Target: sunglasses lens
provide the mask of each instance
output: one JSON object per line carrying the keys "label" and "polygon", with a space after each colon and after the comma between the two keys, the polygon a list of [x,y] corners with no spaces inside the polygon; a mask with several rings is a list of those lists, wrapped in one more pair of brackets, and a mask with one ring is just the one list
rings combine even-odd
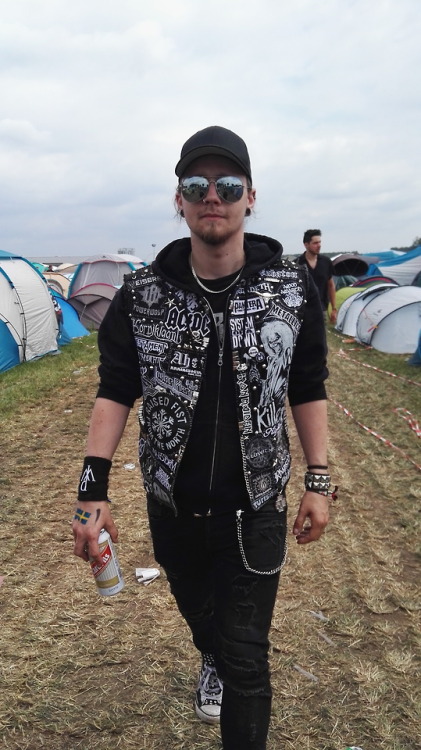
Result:
{"label": "sunglasses lens", "polygon": [[201,201],[207,194],[209,187],[209,182],[206,178],[196,177],[182,179],[180,187],[182,194],[186,201],[193,203]]}
{"label": "sunglasses lens", "polygon": [[232,203],[239,201],[243,194],[244,187],[240,178],[236,177],[222,177],[216,181],[215,185],[218,194],[221,199],[227,202]]}
{"label": "sunglasses lens", "polygon": [[239,201],[243,195],[244,187],[242,181],[239,177],[227,176],[229,177],[222,177],[215,181],[209,181],[203,177],[194,176],[183,179],[180,184],[180,190],[185,200],[191,203],[199,202],[205,198],[208,192],[211,183],[215,184],[215,187],[218,195],[224,202],[234,203]]}

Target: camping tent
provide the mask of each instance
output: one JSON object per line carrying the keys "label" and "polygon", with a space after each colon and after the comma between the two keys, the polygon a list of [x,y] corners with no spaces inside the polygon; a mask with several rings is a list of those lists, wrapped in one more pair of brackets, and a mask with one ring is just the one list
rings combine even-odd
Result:
{"label": "camping tent", "polygon": [[385,282],[386,283],[373,285],[361,290],[354,288],[355,294],[348,296],[339,309],[335,328],[341,331],[344,335],[355,337],[357,333],[357,322],[360,315],[363,311],[368,301],[379,294],[392,287],[397,286],[393,283]]}
{"label": "camping tent", "polygon": [[419,246],[405,253],[400,257],[398,257],[391,261],[384,261],[377,265],[383,275],[389,275],[402,285],[411,285],[417,274],[421,269],[421,246]]}
{"label": "camping tent", "polygon": [[122,285],[125,275],[145,265],[145,262],[135,256],[123,254],[92,256],[79,264],[74,273],[68,291],[68,297],[69,301],[78,313],[82,323],[89,328],[98,328],[118,288]]}
{"label": "camping tent", "polygon": [[336,305],[338,312],[345,300],[351,296],[357,294],[360,290],[351,286],[342,287],[336,291]]}
{"label": "camping tent", "polygon": [[60,264],[55,268],[55,272],[63,274],[71,278],[79,264],[75,263],[65,262],[65,263]]}
{"label": "camping tent", "polygon": [[71,304],[60,294],[53,290],[51,292],[60,308],[62,319],[60,323],[60,327],[58,341],[59,346],[65,345],[75,338],[77,338],[89,335],[89,332],[81,323],[77,312]]}
{"label": "camping tent", "polygon": [[351,286],[354,288],[358,288],[360,289],[375,285],[375,284],[388,282],[392,285],[397,286],[398,282],[391,278],[381,274],[371,276],[364,276],[354,281]]}
{"label": "camping tent", "polygon": [[67,297],[67,293],[69,288],[70,282],[70,278],[62,273],[51,271],[44,271],[43,274],[44,278],[45,278],[50,289],[59,293],[62,297]]}
{"label": "camping tent", "polygon": [[387,249],[389,250],[382,250],[375,253],[367,253],[363,256],[366,261],[370,264],[377,264],[380,262],[389,262],[394,259],[403,257],[404,253],[403,251],[395,250]]}
{"label": "camping tent", "polygon": [[358,317],[356,335],[358,341],[372,346],[380,351],[388,353],[413,353],[417,346],[421,324],[421,288],[413,286],[397,286],[389,289],[369,300]]}
{"label": "camping tent", "polygon": [[417,275],[421,270],[421,245],[409,251],[401,254],[395,257],[390,259],[378,261],[376,265],[369,266],[369,271],[370,275],[380,272],[383,276],[389,276],[401,285],[411,285]]}
{"label": "camping tent", "polygon": [[24,258],[0,250],[0,371],[6,370],[22,362],[34,359],[57,350],[58,325],[53,303],[46,282],[34,266]]}
{"label": "camping tent", "polygon": [[67,300],[78,313],[81,323],[89,329],[98,329],[101,322],[117,290],[117,288],[108,284],[102,283],[94,283],[86,286],[73,293]]}
{"label": "camping tent", "polygon": [[99,255],[93,256],[82,261],[77,267],[73,275],[71,283],[68,292],[68,296],[72,297],[83,288],[95,284],[104,284],[113,286],[118,289],[122,284],[124,280],[124,275],[144,265],[144,262],[135,256],[124,255],[120,254],[109,254],[107,255]]}
{"label": "camping tent", "polygon": [[351,275],[342,275],[338,276],[334,275],[333,279],[335,286],[336,291],[350,286],[356,281],[356,277]]}
{"label": "camping tent", "polygon": [[334,267],[334,272],[335,276],[345,276],[345,275],[357,277],[361,276],[367,273],[369,263],[363,258],[357,254],[345,253],[332,258],[332,262]]}
{"label": "camping tent", "polygon": [[408,363],[411,365],[421,366],[421,327],[420,330],[417,348],[413,354],[412,357],[409,358]]}

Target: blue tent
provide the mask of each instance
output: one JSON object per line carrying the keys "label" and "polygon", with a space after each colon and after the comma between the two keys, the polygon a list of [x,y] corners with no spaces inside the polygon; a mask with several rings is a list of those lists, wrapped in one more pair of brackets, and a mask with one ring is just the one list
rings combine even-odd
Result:
{"label": "blue tent", "polygon": [[406,253],[402,251],[392,250],[383,250],[376,253],[365,253],[362,257],[370,264],[377,264],[381,262],[389,262],[393,260],[402,258]]}
{"label": "blue tent", "polygon": [[60,329],[58,339],[58,345],[62,346],[70,343],[72,339],[84,336],[89,335],[89,331],[82,324],[76,311],[64,297],[54,290],[49,289],[52,295],[60,307],[62,315],[62,320],[60,324]]}
{"label": "blue tent", "polygon": [[420,331],[418,343],[417,348],[412,356],[409,358],[408,363],[411,365],[421,366],[421,328]]}
{"label": "blue tent", "polygon": [[407,252],[387,258],[384,257],[378,258],[369,266],[367,276],[371,276],[380,274],[393,278],[399,285],[412,285],[421,268],[421,245]]}
{"label": "blue tent", "polygon": [[17,365],[20,361],[18,345],[10,332],[6,323],[0,319],[0,372],[5,371]]}

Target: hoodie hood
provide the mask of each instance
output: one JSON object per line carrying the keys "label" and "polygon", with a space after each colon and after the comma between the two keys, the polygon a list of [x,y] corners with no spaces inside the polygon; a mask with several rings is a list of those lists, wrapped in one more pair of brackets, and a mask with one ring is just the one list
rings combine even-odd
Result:
{"label": "hoodie hood", "polygon": [[[191,289],[194,285],[189,262],[191,251],[191,238],[183,238],[172,242],[161,250],[152,264],[153,270],[168,282],[185,289]],[[280,259],[283,253],[282,245],[277,240],[261,235],[250,233],[244,233],[244,246],[246,261],[241,278],[249,278],[262,269]]]}

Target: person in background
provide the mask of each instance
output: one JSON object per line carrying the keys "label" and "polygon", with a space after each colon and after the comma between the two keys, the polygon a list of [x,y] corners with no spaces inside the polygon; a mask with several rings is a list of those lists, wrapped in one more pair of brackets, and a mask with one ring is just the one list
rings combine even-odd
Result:
{"label": "person in background", "polygon": [[334,268],[331,259],[320,254],[321,248],[321,231],[318,229],[309,229],[304,232],[303,243],[306,249],[304,253],[296,260],[299,265],[306,264],[318,290],[321,302],[325,320],[327,320],[327,313],[329,302],[331,306],[330,322],[334,324],[337,318],[336,301],[336,290],[333,278],[334,272]]}
{"label": "person in background", "polygon": [[60,337],[63,325],[63,313],[59,303],[57,299],[50,289],[49,290],[50,295],[55,313],[58,326],[57,341]]}
{"label": "person in background", "polygon": [[190,235],[164,247],[151,265],[132,272],[116,294],[99,329],[100,383],[90,422],[86,453],[78,491],[77,510],[73,521],[74,553],[83,559],[99,560],[98,535],[103,527],[118,539],[108,500],[108,475],[131,408],[141,396],[139,454],[155,558],[165,571],[172,592],[202,660],[195,698],[195,712],[202,721],[220,724],[224,750],[266,750],[272,695],[268,657],[270,627],[280,573],[286,554],[287,517],[286,488],[289,479],[291,459],[286,420],[286,401],[288,397],[307,464],[299,508],[291,529],[299,546],[319,540],[327,523],[330,477],[327,466],[326,351],[325,328],[317,291],[305,268],[283,260],[281,243],[268,237],[245,233],[244,224],[256,200],[247,145],[237,134],[221,126],[210,126],[194,134],[185,143],[175,170],[178,180],[174,199],[180,216],[186,222]]}

